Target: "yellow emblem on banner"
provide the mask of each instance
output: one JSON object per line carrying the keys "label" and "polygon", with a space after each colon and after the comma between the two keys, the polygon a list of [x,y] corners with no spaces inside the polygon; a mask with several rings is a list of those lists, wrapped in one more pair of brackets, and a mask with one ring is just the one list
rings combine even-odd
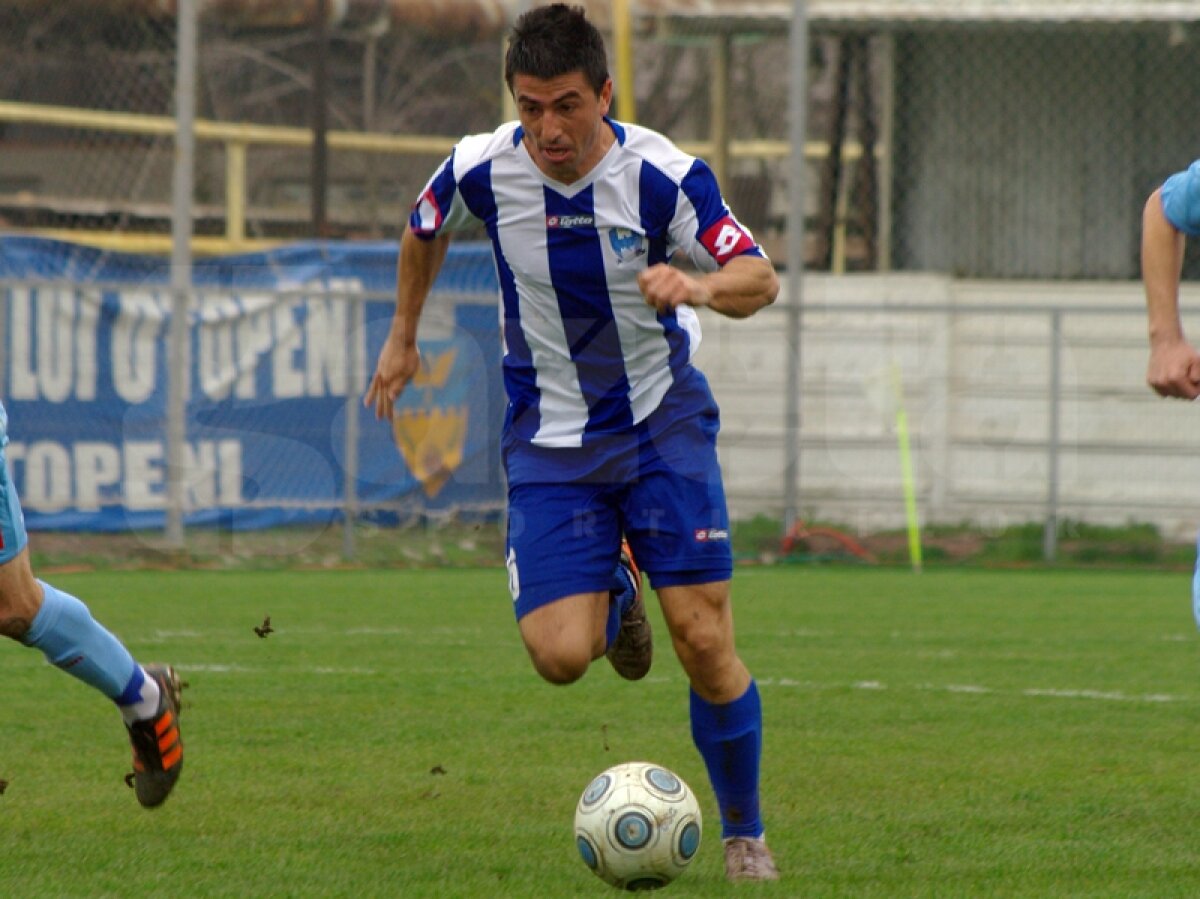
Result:
{"label": "yellow emblem on banner", "polygon": [[439,356],[431,358],[412,379],[409,390],[422,390],[421,405],[396,409],[393,424],[394,439],[409,470],[420,483],[427,497],[432,498],[439,493],[455,470],[462,464],[468,424],[468,408],[466,404],[445,407],[434,404],[434,391],[447,385],[455,362],[456,350],[452,348]]}
{"label": "yellow emblem on banner", "polygon": [[457,355],[457,348],[450,348],[439,356],[431,357],[427,364],[423,358],[419,369],[414,376],[410,384],[410,388],[444,388],[448,382],[450,374],[453,370]]}

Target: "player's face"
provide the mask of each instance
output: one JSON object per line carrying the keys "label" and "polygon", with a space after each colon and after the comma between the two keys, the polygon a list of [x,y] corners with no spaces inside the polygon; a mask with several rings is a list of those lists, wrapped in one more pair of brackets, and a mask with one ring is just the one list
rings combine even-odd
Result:
{"label": "player's face", "polygon": [[578,70],[546,80],[518,73],[513,79],[513,90],[527,150],[541,170],[556,180],[568,184],[580,179],[600,161],[613,142],[613,131],[603,122],[611,103],[612,81],[607,79],[598,96],[582,72]]}

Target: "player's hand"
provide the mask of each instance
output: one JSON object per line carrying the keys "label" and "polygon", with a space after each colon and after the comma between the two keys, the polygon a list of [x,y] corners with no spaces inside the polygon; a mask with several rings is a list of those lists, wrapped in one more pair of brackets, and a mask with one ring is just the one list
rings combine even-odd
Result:
{"label": "player's hand", "polygon": [[1152,345],[1151,354],[1147,375],[1147,383],[1160,396],[1193,400],[1200,396],[1200,355],[1186,340],[1178,339]]}
{"label": "player's hand", "polygon": [[701,306],[708,305],[712,298],[710,292],[701,280],[667,264],[660,263],[649,267],[638,274],[638,285],[648,305],[652,306],[661,314],[670,312],[680,305]]}
{"label": "player's hand", "polygon": [[364,406],[368,408],[374,405],[376,418],[392,421],[394,414],[394,403],[420,368],[420,356],[416,345],[407,345],[393,336],[389,336],[381,351],[375,372],[369,384],[364,399]]}

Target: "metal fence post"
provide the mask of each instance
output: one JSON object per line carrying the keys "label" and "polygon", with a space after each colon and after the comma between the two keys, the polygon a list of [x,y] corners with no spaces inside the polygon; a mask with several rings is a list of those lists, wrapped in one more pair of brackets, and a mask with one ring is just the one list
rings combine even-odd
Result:
{"label": "metal fence post", "polygon": [[8,340],[8,329],[10,297],[12,286],[0,286],[0,401],[7,395],[7,382],[9,361],[11,357],[11,350]]}
{"label": "metal fence post", "polygon": [[795,0],[790,32],[789,137],[790,141],[789,191],[787,253],[787,292],[786,305],[787,323],[784,456],[784,490],[783,529],[785,535],[790,532],[799,515],[801,364],[801,321],[805,235],[805,154],[807,110],[808,25],[804,0]]}
{"label": "metal fence post", "polygon": [[1062,310],[1054,309],[1050,316],[1049,409],[1047,448],[1047,494],[1043,544],[1044,561],[1054,562],[1057,554],[1057,538],[1058,520],[1061,398]]}
{"label": "metal fence post", "polygon": [[191,252],[195,137],[194,132],[197,47],[197,0],[179,0],[177,29],[175,155],[172,186],[171,316],[167,371],[166,447],[167,479],[166,539],[169,546],[178,549],[184,545],[186,405],[190,382],[189,315],[192,281],[192,256]]}
{"label": "metal fence post", "polygon": [[348,350],[345,378],[345,411],[343,517],[343,557],[347,560],[354,560],[356,553],[356,546],[354,528],[358,511],[357,480],[359,469],[358,461],[360,425],[359,387],[361,383],[363,344],[365,337],[365,299],[348,297],[344,300],[352,304],[346,319],[348,331],[346,338]]}

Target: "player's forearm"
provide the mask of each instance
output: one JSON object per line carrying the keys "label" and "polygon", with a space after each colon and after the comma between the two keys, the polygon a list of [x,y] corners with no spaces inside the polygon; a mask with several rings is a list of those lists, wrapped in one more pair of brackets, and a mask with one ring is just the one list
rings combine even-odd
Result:
{"label": "player's forearm", "polygon": [[1178,295],[1184,252],[1185,237],[1167,219],[1163,211],[1160,192],[1156,190],[1144,205],[1141,247],[1142,278],[1147,304],[1149,339],[1152,344],[1175,341],[1183,339]]}
{"label": "player's forearm", "polygon": [[403,346],[415,346],[418,322],[426,299],[445,258],[449,244],[449,236],[441,235],[430,240],[419,239],[407,227],[401,239],[397,277],[397,301],[392,326],[391,339],[399,341]]}
{"label": "player's forearm", "polygon": [[705,275],[699,280],[710,295],[705,305],[717,312],[730,318],[743,318],[748,317],[775,300],[779,291],[779,280],[771,263],[765,258],[754,256],[742,256],[731,260],[719,271]]}

